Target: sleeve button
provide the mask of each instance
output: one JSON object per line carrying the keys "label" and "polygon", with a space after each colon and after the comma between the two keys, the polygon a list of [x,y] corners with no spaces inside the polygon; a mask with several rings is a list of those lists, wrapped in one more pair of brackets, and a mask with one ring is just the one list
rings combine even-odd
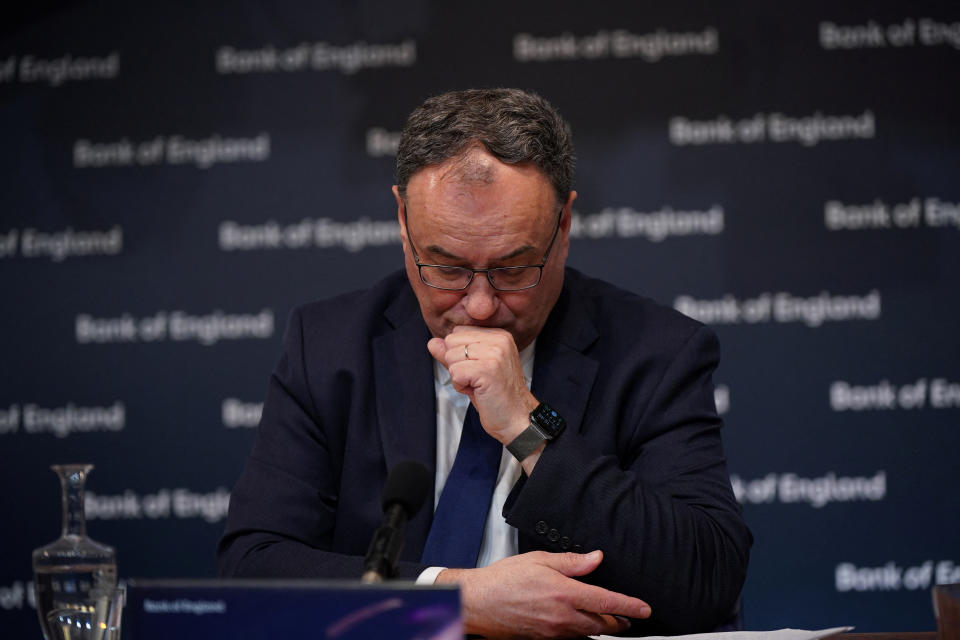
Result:
{"label": "sleeve button", "polygon": [[548,540],[555,543],[559,540],[560,536],[559,532],[555,529],[550,529],[547,535]]}
{"label": "sleeve button", "polygon": [[546,533],[548,528],[546,522],[541,520],[535,524],[535,529],[537,533],[542,535]]}

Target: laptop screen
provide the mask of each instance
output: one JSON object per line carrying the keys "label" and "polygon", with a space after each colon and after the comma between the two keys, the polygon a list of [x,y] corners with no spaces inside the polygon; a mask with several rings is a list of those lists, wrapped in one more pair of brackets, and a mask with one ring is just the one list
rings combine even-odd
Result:
{"label": "laptop screen", "polygon": [[307,638],[352,639],[389,638],[393,640],[463,639],[463,631],[457,586],[422,586],[400,581],[370,585],[352,581],[280,580],[128,580],[127,601],[123,617],[124,637],[134,640],[179,640]]}

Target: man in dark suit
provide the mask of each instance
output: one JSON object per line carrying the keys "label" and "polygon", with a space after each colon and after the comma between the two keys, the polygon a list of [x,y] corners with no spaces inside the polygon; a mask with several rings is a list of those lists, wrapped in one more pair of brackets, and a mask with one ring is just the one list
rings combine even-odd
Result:
{"label": "man in dark suit", "polygon": [[[573,153],[564,121],[543,98],[513,89],[451,92],[429,99],[411,115],[400,140],[396,194],[406,273],[391,275],[370,289],[296,309],[286,333],[284,353],[273,375],[254,449],[232,496],[226,531],[218,549],[221,574],[243,576],[358,577],[367,543],[380,520],[379,495],[389,469],[403,459],[419,460],[435,473],[435,514],[428,507],[409,523],[399,572],[405,578],[460,583],[467,631],[491,636],[560,636],[621,632],[674,633],[710,630],[731,616],[744,580],[751,539],[730,488],[710,381],[718,359],[717,340],[707,328],[667,308],[566,268],[572,202]],[[451,501],[473,411],[481,446],[493,449],[492,495],[482,503],[483,517],[470,530],[442,529]],[[466,563],[447,562],[464,536],[477,539]]]}

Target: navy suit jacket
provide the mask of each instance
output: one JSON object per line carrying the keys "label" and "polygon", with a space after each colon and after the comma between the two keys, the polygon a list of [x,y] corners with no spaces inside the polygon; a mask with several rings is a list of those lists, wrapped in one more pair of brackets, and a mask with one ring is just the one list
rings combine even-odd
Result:
{"label": "navy suit jacket", "polygon": [[[532,393],[554,406],[567,421],[566,432],[546,447],[531,477],[522,477],[506,502],[502,516],[518,531],[520,551],[604,550],[604,562],[583,580],[646,600],[654,616],[633,626],[633,633],[679,633],[709,630],[729,617],[743,584],[752,540],[730,487],[710,378],[719,358],[718,343],[709,328],[653,302],[567,268],[562,293],[537,339]],[[283,354],[272,376],[254,447],[232,495],[225,532],[218,549],[220,575],[358,578],[369,540],[381,520],[380,495],[389,469],[402,460],[418,460],[434,473],[436,454],[436,420],[432,360],[425,346],[430,336],[406,276],[398,271],[368,290],[302,306],[291,313]],[[432,509],[425,508],[408,524],[399,572],[413,578],[425,567],[418,562],[431,524]]]}

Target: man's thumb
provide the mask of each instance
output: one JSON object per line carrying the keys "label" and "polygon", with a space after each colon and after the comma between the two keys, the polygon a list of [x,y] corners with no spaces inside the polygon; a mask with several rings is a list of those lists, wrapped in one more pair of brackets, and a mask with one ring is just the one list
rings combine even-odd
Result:
{"label": "man's thumb", "polygon": [[603,557],[603,551],[596,550],[586,554],[570,553],[553,554],[552,560],[556,561],[551,563],[552,567],[567,576],[572,577],[585,575],[590,573],[596,569],[602,561]]}

